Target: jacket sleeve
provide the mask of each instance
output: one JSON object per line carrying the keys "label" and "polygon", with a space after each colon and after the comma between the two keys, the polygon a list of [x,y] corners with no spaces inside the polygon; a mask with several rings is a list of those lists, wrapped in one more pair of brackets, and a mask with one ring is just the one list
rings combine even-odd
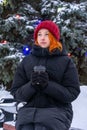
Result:
{"label": "jacket sleeve", "polygon": [[63,78],[61,82],[61,84],[57,84],[59,83],[53,81],[49,81],[47,88],[44,90],[44,93],[59,101],[63,103],[69,103],[75,100],[78,96],[80,92],[79,80],[77,70],[74,64],[70,58],[67,68],[67,69],[64,73]]}
{"label": "jacket sleeve", "polygon": [[27,102],[35,93],[35,91],[33,87],[31,85],[30,81],[28,81],[25,71],[23,67],[23,62],[21,62],[17,68],[14,78],[11,89],[10,88],[11,93],[17,101],[23,101]]}

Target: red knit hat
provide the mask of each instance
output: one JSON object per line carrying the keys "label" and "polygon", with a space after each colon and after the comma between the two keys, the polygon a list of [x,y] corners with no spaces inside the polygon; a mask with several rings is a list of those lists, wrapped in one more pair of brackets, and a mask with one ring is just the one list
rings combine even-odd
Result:
{"label": "red knit hat", "polygon": [[45,20],[47,21],[42,21],[36,28],[34,31],[34,36],[35,42],[37,38],[37,34],[39,30],[44,28],[49,30],[58,41],[60,40],[60,33],[59,28],[55,23],[50,20]]}

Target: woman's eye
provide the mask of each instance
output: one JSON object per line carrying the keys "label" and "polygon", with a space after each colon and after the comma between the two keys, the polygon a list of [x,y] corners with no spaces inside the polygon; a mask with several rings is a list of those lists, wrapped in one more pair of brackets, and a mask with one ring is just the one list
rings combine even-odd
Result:
{"label": "woman's eye", "polygon": [[40,34],[39,32],[38,36],[48,36],[48,33],[44,34]]}
{"label": "woman's eye", "polygon": [[49,34],[44,34],[47,35]]}
{"label": "woman's eye", "polygon": [[38,34],[38,36],[41,36],[41,34]]}

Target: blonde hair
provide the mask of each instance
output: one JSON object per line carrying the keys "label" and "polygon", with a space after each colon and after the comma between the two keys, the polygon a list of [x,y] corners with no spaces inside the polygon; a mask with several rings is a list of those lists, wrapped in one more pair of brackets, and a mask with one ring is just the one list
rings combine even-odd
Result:
{"label": "blonde hair", "polygon": [[[49,36],[50,42],[49,51],[52,52],[53,50],[58,48],[61,52],[62,50],[62,44],[58,41],[56,39],[52,34],[52,33],[49,32]],[[35,43],[36,45],[40,45],[38,43],[38,40],[36,40]]]}

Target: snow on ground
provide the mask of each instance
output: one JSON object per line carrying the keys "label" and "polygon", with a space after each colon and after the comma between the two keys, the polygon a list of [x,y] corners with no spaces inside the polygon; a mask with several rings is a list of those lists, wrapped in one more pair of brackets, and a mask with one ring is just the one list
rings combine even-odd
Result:
{"label": "snow on ground", "polygon": [[[87,86],[81,86],[80,89],[81,87],[81,92],[77,99],[72,103],[74,113],[73,120],[71,126],[72,127],[79,128],[83,130],[87,130]],[[16,110],[15,107],[15,103],[8,103],[10,104],[6,106],[6,104],[3,104],[3,102],[2,97],[3,99],[6,98],[13,98],[11,94],[10,96],[10,93],[2,89],[0,91],[0,109],[1,107],[3,110],[3,107],[5,111],[8,111],[13,113],[14,112],[15,114]],[[2,130],[1,128],[0,130]]]}
{"label": "snow on ground", "polygon": [[77,99],[72,103],[73,107],[74,115],[72,125],[72,127],[81,128],[84,130],[87,130],[87,86],[81,86],[80,89],[81,87],[81,92]]}

